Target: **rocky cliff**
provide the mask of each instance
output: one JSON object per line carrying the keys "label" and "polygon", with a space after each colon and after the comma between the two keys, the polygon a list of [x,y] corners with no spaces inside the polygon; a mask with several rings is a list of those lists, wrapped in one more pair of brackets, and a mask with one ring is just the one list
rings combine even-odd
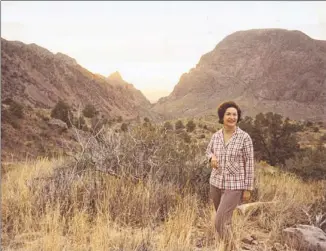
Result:
{"label": "rocky cliff", "polygon": [[219,103],[228,100],[233,100],[239,103],[243,109],[245,115],[254,115],[260,112],[275,112],[294,119],[326,120],[326,41],[314,40],[301,32],[278,29],[263,29],[259,30],[238,31],[228,36],[219,43],[214,50],[202,56],[197,66],[181,76],[179,82],[169,96],[160,99],[157,104],[153,107],[153,111],[158,112],[169,118],[174,118],[182,116],[194,116],[215,112]]}

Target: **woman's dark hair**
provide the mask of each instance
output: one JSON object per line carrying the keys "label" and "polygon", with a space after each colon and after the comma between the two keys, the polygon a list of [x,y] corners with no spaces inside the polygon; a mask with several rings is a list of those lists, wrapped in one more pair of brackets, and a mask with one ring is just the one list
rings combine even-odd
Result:
{"label": "woman's dark hair", "polygon": [[237,124],[241,119],[241,111],[239,107],[235,102],[231,101],[227,101],[219,105],[218,109],[219,123],[222,124],[223,124],[223,120],[224,116],[225,113],[228,108],[232,107],[236,109],[238,114],[238,119]]}

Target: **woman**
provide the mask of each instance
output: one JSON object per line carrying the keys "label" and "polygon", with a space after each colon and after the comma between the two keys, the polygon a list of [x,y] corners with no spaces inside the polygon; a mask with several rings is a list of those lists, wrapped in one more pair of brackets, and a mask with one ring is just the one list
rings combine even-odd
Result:
{"label": "woman", "polygon": [[215,227],[220,237],[225,238],[230,230],[232,214],[237,205],[244,201],[249,201],[252,189],[253,191],[254,175],[254,154],[252,140],[248,133],[240,129],[237,125],[241,118],[241,111],[238,105],[231,100],[220,105],[218,108],[219,123],[223,124],[223,128],[216,132],[212,137],[206,151],[206,155],[211,163],[212,169],[210,180],[210,194],[212,198],[216,212],[215,223]]}

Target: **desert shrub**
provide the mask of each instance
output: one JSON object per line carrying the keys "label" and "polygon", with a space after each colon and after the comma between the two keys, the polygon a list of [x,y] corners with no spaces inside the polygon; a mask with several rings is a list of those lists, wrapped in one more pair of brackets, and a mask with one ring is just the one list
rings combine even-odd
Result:
{"label": "desert shrub", "polygon": [[315,126],[314,128],[313,126],[313,132],[319,132],[319,127]]}
{"label": "desert shrub", "polygon": [[2,99],[2,103],[8,105],[10,105],[13,101],[13,99],[11,98],[7,98],[3,100]]}
{"label": "desert shrub", "polygon": [[213,127],[208,127],[208,131],[212,133],[215,133],[217,130]]}
{"label": "desert shrub", "polygon": [[15,101],[12,101],[10,104],[9,111],[11,114],[17,118],[23,118],[24,114],[23,109],[24,109],[23,105],[22,105]]}
{"label": "desert shrub", "polygon": [[87,127],[85,119],[83,116],[79,116],[79,117],[74,118],[74,126],[79,129],[86,130]]}
{"label": "desert shrub", "polygon": [[180,136],[186,143],[190,143],[191,142],[191,138],[189,134],[186,132],[182,132],[181,134],[180,132]]}
{"label": "desert shrub", "polygon": [[121,123],[123,120],[122,116],[118,116],[116,120],[116,122]]}
{"label": "desert shrub", "polygon": [[122,123],[121,128],[120,127],[121,131],[125,132],[128,131],[128,124],[124,123]]}
{"label": "desert shrub", "polygon": [[202,134],[197,137],[200,139],[202,139],[206,137],[205,134]]}
{"label": "desert shrub", "polygon": [[19,119],[11,114],[8,110],[6,110],[2,109],[1,112],[1,117],[2,123],[6,123],[10,124],[13,128],[17,129],[17,130],[21,128]]}
{"label": "desert shrub", "polygon": [[[206,142],[201,145],[189,142],[187,144],[184,139],[175,134],[166,134],[161,132],[161,128],[153,126],[151,130],[142,126],[136,126],[129,129],[129,134],[120,134],[109,128],[101,133],[89,143],[84,152],[83,158],[87,158],[87,162],[93,162],[97,168],[108,170],[115,173],[116,176],[127,175],[130,179],[137,180],[151,180],[154,182],[175,184],[175,186],[184,188],[186,184],[190,185],[189,189],[199,192],[208,191],[208,178],[207,173],[211,169],[205,170],[205,163],[204,152],[206,149]],[[205,182],[192,186],[187,180],[192,179],[196,181],[198,172],[202,174],[205,173]]]}
{"label": "desert shrub", "polygon": [[83,110],[83,112],[82,110],[84,116],[88,118],[91,118],[97,115],[98,113],[98,112],[95,107],[95,106],[91,104],[87,104]]}
{"label": "desert shrub", "polygon": [[186,127],[182,124],[184,123],[180,120],[178,120],[175,125],[175,130],[183,129]]}
{"label": "desert shrub", "polygon": [[270,165],[274,166],[278,164],[284,164],[285,160],[293,157],[295,153],[299,151],[299,146],[298,141],[296,137],[296,132],[300,131],[303,129],[299,124],[291,123],[288,118],[284,119],[281,115],[269,112],[265,114],[261,113],[256,115],[255,119],[247,116],[239,123],[239,127],[246,131],[251,137],[253,142],[255,153],[255,157],[259,160],[263,160],[267,161]]}
{"label": "desert shrub", "polygon": [[312,148],[305,149],[296,153],[293,158],[285,161],[285,170],[292,172],[299,176],[305,180],[319,180],[326,179],[326,150],[323,146],[319,145],[316,149],[310,149]]}
{"label": "desert shrub", "polygon": [[68,127],[70,127],[72,126],[73,116],[70,106],[68,104],[61,100],[59,100],[51,112],[51,117],[54,118],[59,119],[66,123]]}
{"label": "desert shrub", "polygon": [[91,119],[91,127],[90,131],[94,134],[96,134],[101,130],[107,125],[109,124],[109,120],[105,117],[104,116],[100,117],[96,116],[92,118]]}
{"label": "desert shrub", "polygon": [[195,127],[196,129],[196,124],[192,121],[194,120],[189,120],[186,125],[187,131],[190,132],[194,131]]}
{"label": "desert shrub", "polygon": [[[96,215],[107,215],[113,220],[117,220],[129,226],[147,226],[151,223],[166,220],[170,213],[180,203],[180,199],[191,194],[198,196],[203,203],[208,202],[209,181],[210,169],[203,159],[206,142],[203,146],[187,144],[175,134],[167,134],[161,133],[161,128],[155,127],[155,131],[149,131],[145,128],[139,127],[130,128],[130,133],[116,133],[110,129],[102,131],[96,137],[80,132],[80,144],[84,146],[83,152],[76,153],[75,158],[57,165],[51,174],[43,178],[39,177],[28,181],[33,208],[34,217],[41,218],[42,214],[45,214],[48,208],[58,208],[61,216],[69,220],[76,211],[84,212],[91,216],[90,220],[96,219]],[[5,218],[6,226],[12,225],[13,219]]]}
{"label": "desert shrub", "polygon": [[326,133],[324,133],[320,138],[321,142],[326,142]]}
{"label": "desert shrub", "polygon": [[166,121],[163,126],[163,128],[167,131],[172,131],[173,129],[173,125],[168,121]]}
{"label": "desert shrub", "polygon": [[37,110],[36,115],[44,121],[47,122],[51,119],[50,118],[46,113],[44,110]]}
{"label": "desert shrub", "polygon": [[305,125],[306,127],[310,127],[313,126],[313,122],[309,121],[306,121]]}
{"label": "desert shrub", "polygon": [[16,120],[22,118],[23,118],[24,114],[24,106],[10,98],[7,98],[3,101],[1,102],[4,104],[9,105],[9,109],[7,111],[8,113],[4,115],[11,117],[15,117],[11,120]]}

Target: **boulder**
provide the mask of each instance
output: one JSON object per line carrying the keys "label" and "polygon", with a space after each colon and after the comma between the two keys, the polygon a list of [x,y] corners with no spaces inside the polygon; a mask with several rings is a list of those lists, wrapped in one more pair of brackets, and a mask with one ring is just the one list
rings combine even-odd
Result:
{"label": "boulder", "polygon": [[326,251],[326,233],[324,232],[319,228],[314,226],[308,225],[301,225],[301,224],[294,227],[284,229],[283,232],[285,240],[285,241],[289,246],[301,251]]}
{"label": "boulder", "polygon": [[48,121],[49,126],[51,126],[53,128],[68,129],[68,127],[66,123],[59,119],[52,119]]}

